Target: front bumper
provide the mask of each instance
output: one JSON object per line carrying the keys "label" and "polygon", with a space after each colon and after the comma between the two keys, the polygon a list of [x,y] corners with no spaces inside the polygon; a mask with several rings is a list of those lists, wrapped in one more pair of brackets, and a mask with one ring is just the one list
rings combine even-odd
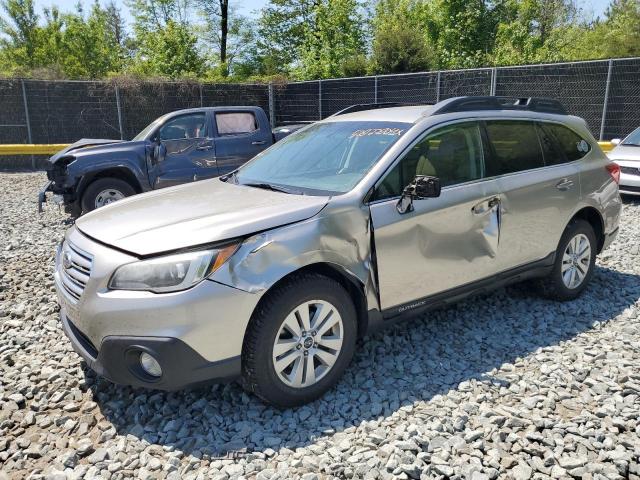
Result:
{"label": "front bumper", "polygon": [[[106,285],[117,266],[137,260],[136,258],[90,240],[73,227],[68,231],[64,249],[72,245],[91,259],[89,278],[78,299],[71,296],[63,284],[65,268],[59,254],[56,261],[55,284],[61,309],[62,325],[74,348],[97,373],[117,383],[169,390],[177,389],[206,381],[226,381],[240,374],[240,355],[247,325],[260,296],[242,291],[207,279],[193,288],[179,292],[160,294],[144,292],[109,290]],[[146,375],[139,369],[139,356],[142,351],[149,353],[160,363],[164,374],[158,379]]]}
{"label": "front bumper", "polygon": [[42,205],[47,202],[46,193],[51,190],[52,181],[48,181],[44,187],[39,191],[38,196],[38,212],[41,213],[43,212]]}
{"label": "front bumper", "polygon": [[636,161],[615,161],[620,165],[621,169],[619,188],[620,194],[631,195],[640,195],[640,162]]}
{"label": "front bumper", "polygon": [[[39,191],[38,196],[38,212],[41,213],[43,212],[43,204],[48,202],[47,193],[53,193],[53,203],[59,206],[65,204],[64,199],[64,195],[56,194],[53,187],[54,181],[48,181],[43,188]],[[65,211],[71,212],[70,207],[65,205]]]}
{"label": "front bumper", "polygon": [[[110,336],[103,339],[99,351],[77,327],[71,323],[63,308],[61,312],[61,319],[64,332],[70,340],[74,349],[86,362],[89,367],[99,375],[117,384],[158,389],[171,391],[211,382],[224,382],[233,380],[239,377],[241,372],[241,355],[216,362],[207,361],[186,343],[176,338],[160,337]],[[142,351],[150,354],[157,360],[162,369],[162,376],[154,377],[146,373],[140,366],[139,358]]]}

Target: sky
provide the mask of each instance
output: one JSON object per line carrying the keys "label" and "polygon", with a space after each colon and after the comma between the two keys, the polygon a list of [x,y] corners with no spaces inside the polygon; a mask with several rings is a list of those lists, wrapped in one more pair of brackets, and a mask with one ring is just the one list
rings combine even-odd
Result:
{"label": "sky", "polygon": [[[256,11],[263,7],[267,2],[267,0],[230,0],[230,5],[236,8],[239,13],[246,16],[256,16]],[[593,12],[593,17],[602,16],[610,0],[578,0],[578,4],[585,12],[588,18],[591,17],[590,13]],[[60,10],[64,11],[73,10],[78,2],[78,0],[35,0],[36,7],[40,13],[43,7],[49,7],[56,4]],[[125,4],[124,0],[115,0],[115,3],[121,8],[126,20],[130,22],[131,16]],[[94,0],[80,0],[85,5],[91,4]],[[103,4],[107,2],[100,0]]]}

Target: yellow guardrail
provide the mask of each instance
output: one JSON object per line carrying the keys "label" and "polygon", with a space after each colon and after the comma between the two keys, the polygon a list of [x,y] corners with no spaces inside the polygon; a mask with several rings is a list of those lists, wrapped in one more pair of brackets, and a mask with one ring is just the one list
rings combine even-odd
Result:
{"label": "yellow guardrail", "polygon": [[602,141],[604,142],[598,142],[598,143],[604,152],[608,152],[612,150],[614,147],[614,145],[610,142],[606,142]]}
{"label": "yellow guardrail", "polygon": [[[68,144],[7,144],[3,145],[0,145],[0,155],[52,155],[70,145]],[[610,142],[598,142],[603,151],[607,152],[613,149],[614,145]]]}
{"label": "yellow guardrail", "polygon": [[4,145],[0,145],[0,155],[52,155],[69,146],[69,144],[6,144]]}

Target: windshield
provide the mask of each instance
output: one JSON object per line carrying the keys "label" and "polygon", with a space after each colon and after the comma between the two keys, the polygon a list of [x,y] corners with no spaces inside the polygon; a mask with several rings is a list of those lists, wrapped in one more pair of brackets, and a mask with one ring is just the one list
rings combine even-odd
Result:
{"label": "windshield", "polygon": [[156,119],[148,125],[133,138],[133,141],[138,141],[146,139],[151,132],[153,130],[157,127],[166,116],[166,115],[160,117]]}
{"label": "windshield", "polygon": [[360,122],[345,121],[339,122],[318,123],[285,138],[257,156],[238,170],[235,180],[242,184],[259,184],[280,187],[285,190],[314,195],[338,194],[350,191],[390,147],[410,128],[412,124],[396,122]]}
{"label": "windshield", "polygon": [[626,137],[622,143],[624,145],[640,146],[640,128],[635,129],[630,135]]}

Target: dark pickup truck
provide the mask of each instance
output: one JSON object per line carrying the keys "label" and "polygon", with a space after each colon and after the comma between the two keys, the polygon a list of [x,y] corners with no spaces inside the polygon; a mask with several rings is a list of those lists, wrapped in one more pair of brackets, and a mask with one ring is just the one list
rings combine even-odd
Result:
{"label": "dark pickup truck", "polygon": [[175,111],[158,118],[145,128],[131,141],[93,139],[83,139],[71,145],[50,158],[47,168],[48,183],[39,194],[38,203],[40,212],[49,192],[56,196],[57,203],[63,203],[67,212],[76,216],[128,196],[156,189],[223,175],[231,172],[276,141],[295,130],[301,126],[280,127],[272,131],[266,113],[260,107],[209,107]]}

